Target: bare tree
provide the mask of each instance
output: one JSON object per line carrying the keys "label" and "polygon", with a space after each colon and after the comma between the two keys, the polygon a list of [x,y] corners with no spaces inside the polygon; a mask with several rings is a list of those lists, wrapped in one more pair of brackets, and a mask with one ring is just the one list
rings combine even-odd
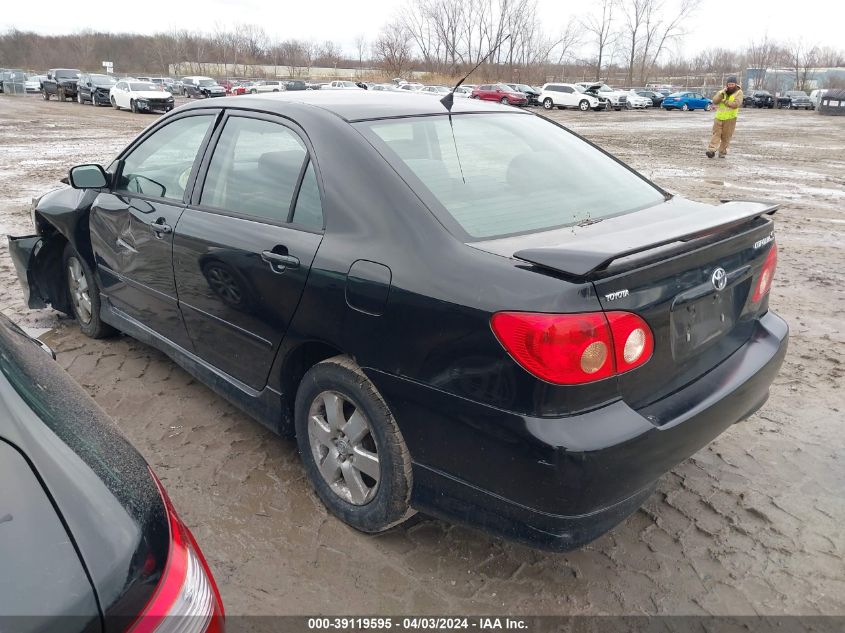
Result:
{"label": "bare tree", "polygon": [[356,36],[355,40],[355,44],[358,58],[358,72],[359,77],[363,69],[363,63],[364,57],[366,53],[367,47],[367,42],[366,35],[362,33]]}
{"label": "bare tree", "polygon": [[620,0],[620,6],[623,17],[625,43],[627,47],[626,52],[627,64],[626,85],[631,86],[634,80],[634,68],[640,54],[641,41],[645,27],[646,16],[658,0]]}
{"label": "bare tree", "polygon": [[684,25],[689,18],[698,8],[700,0],[681,0],[673,13],[668,14],[668,18],[664,13],[662,3],[654,2],[646,8],[644,40],[641,57],[640,82],[646,84],[650,74],[669,44],[681,38],[684,34]]}
{"label": "bare tree", "polygon": [[800,38],[789,42],[787,46],[787,51],[789,62],[795,74],[795,90],[806,90],[810,72],[817,64],[818,54],[818,46],[807,44]]}
{"label": "bare tree", "polygon": [[395,77],[399,77],[410,68],[411,57],[411,35],[400,22],[395,21],[383,27],[373,46],[373,57],[385,72]]}
{"label": "bare tree", "polygon": [[600,81],[603,61],[608,49],[616,41],[617,33],[613,30],[614,22],[614,10],[616,6],[616,0],[601,0],[601,4],[597,10],[582,20],[582,27],[593,36],[594,43],[597,49],[597,54],[595,70],[595,79]]}

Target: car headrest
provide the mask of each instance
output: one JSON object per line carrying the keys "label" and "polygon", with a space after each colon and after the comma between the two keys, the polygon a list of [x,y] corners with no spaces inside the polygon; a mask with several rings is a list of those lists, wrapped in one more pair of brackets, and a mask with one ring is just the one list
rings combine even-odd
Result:
{"label": "car headrest", "polygon": [[304,160],[306,154],[301,150],[285,150],[281,151],[267,152],[259,156],[258,163],[258,170],[267,175],[278,176],[283,173],[292,173],[298,175],[300,169]]}

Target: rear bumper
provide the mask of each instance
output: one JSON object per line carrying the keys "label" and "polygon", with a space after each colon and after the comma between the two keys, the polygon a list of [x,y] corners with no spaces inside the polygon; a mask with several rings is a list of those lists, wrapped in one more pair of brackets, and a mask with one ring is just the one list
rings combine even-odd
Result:
{"label": "rear bumper", "polygon": [[730,426],[760,409],[786,354],[789,326],[771,311],[761,318],[751,339],[728,359],[689,386],[638,412],[620,400],[590,412],[563,418],[535,418],[502,411],[377,371],[367,371],[393,410],[414,460],[414,487],[412,502],[417,509],[546,549],[565,550],[576,548],[600,536],[635,511],[648,496],[658,478],[702,448]]}

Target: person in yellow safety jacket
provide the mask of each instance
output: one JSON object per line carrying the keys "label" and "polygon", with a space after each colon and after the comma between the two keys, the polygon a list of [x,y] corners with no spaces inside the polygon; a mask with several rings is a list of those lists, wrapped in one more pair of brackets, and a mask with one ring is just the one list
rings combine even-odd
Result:
{"label": "person in yellow safety jacket", "polygon": [[727,78],[726,87],[718,92],[713,98],[713,103],[716,107],[716,113],[709,145],[706,152],[707,158],[713,158],[718,149],[720,158],[726,158],[727,150],[735,130],[740,107],[742,106],[743,94],[737,83],[737,79],[734,75]]}

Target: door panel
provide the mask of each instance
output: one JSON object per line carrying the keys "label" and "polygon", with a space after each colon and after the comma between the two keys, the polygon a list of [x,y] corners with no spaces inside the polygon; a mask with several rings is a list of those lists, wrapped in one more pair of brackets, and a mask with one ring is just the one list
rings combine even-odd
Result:
{"label": "door panel", "polygon": [[173,231],[185,207],[184,197],[193,172],[197,168],[199,151],[209,136],[216,113],[201,113],[195,116],[181,117],[156,130],[122,158],[113,191],[100,193],[92,204],[90,216],[90,231],[99,282],[109,304],[157,332],[178,345],[190,350],[191,344],[178,306],[172,261]]}
{"label": "door panel", "polygon": [[181,310],[196,353],[207,362],[257,390],[265,385],[272,361],[297,307],[322,235],[323,224],[319,190],[305,143],[297,133],[272,116],[230,115],[225,119],[209,159],[204,163],[201,192],[192,199],[198,204],[187,207],[176,227],[174,242],[174,272]]}

